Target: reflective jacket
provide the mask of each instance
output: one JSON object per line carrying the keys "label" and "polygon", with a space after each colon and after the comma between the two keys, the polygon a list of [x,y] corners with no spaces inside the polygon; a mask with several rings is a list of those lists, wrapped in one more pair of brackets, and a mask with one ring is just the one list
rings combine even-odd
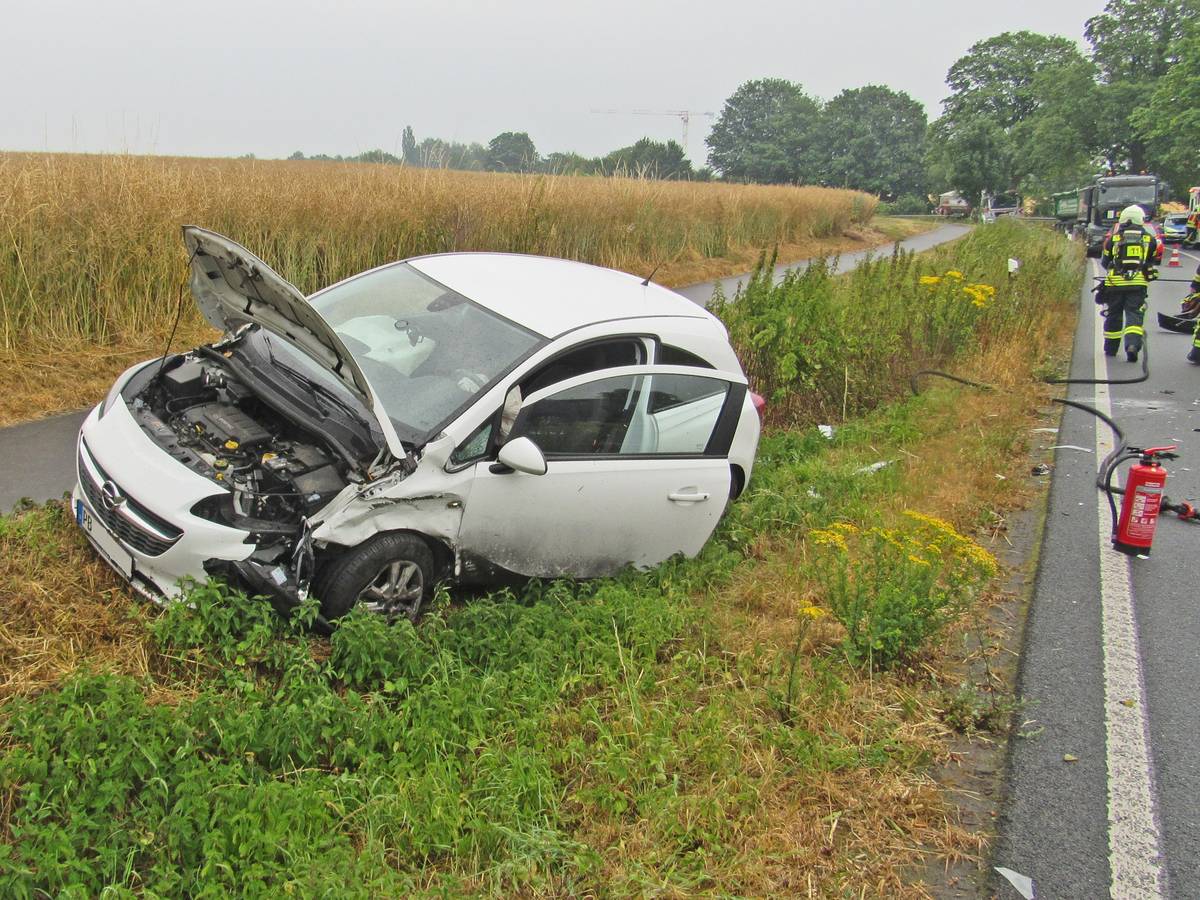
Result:
{"label": "reflective jacket", "polygon": [[1161,260],[1163,245],[1156,232],[1144,227],[1128,223],[1123,225],[1118,223],[1105,236],[1102,255],[1102,265],[1108,272],[1104,282],[1105,288],[1144,288],[1158,276],[1155,267]]}

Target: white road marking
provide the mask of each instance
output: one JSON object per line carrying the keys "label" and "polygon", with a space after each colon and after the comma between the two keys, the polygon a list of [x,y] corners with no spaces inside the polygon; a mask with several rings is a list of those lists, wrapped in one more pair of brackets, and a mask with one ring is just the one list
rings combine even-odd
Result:
{"label": "white road marking", "polygon": [[[1149,741],[1146,700],[1137,633],[1129,557],[1110,548],[1111,522],[1107,501],[1098,493],[1104,696],[1108,785],[1109,855],[1111,878],[1110,896],[1116,900],[1143,900],[1165,896],[1167,891]],[[1095,327],[1094,358],[1095,378],[1107,377],[1107,360],[1103,353],[1103,328]],[[1099,418],[1096,422],[1097,459],[1103,459],[1113,448],[1113,434]],[[1095,385],[1095,408],[1111,417],[1110,391],[1108,385]]]}

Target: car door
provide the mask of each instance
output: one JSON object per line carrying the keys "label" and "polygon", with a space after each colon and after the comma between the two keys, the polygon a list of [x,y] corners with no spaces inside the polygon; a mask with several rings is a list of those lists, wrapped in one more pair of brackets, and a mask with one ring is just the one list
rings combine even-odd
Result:
{"label": "car door", "polygon": [[610,574],[627,565],[651,566],[677,553],[696,555],[710,537],[724,509],[730,489],[729,451],[747,389],[743,375],[681,366],[640,366],[602,370],[562,381],[529,396],[522,404],[508,439],[530,438],[546,458],[546,472],[539,476],[510,470],[491,460],[477,462],[460,530],[460,548],[466,559],[482,561],[522,575],[589,577]]}

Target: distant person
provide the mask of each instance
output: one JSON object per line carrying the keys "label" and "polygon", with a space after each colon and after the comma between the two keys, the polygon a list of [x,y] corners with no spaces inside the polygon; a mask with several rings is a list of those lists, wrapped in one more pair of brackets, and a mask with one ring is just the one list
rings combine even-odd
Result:
{"label": "distant person", "polygon": [[1110,357],[1116,356],[1124,336],[1126,355],[1128,362],[1136,362],[1144,342],[1144,318],[1149,282],[1157,278],[1157,265],[1161,260],[1163,244],[1153,226],[1147,227],[1145,211],[1139,205],[1130,205],[1121,212],[1117,222],[1104,238],[1101,262],[1107,273],[1103,282],[1102,299],[1105,305],[1104,334],[1104,353]]}

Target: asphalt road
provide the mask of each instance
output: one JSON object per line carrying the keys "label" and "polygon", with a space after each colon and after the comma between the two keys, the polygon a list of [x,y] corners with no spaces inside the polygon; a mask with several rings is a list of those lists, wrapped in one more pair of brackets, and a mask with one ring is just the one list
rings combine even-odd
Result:
{"label": "asphalt road", "polygon": [[[6,512],[24,497],[39,502],[61,497],[74,484],[74,457],[76,436],[88,410],[82,410],[29,423],[0,429],[0,513]],[[923,250],[960,236],[968,230],[966,226],[950,224],[901,242],[904,249],[916,251]],[[679,289],[679,293],[702,305],[707,305],[713,294],[715,282],[706,282]],[[879,249],[848,254],[839,259],[838,271],[848,271],[872,253],[890,252],[890,246]],[[739,283],[748,277],[744,275],[721,280],[726,296],[732,297]],[[802,268],[807,262],[802,261],[775,269],[777,281],[789,268]]]}
{"label": "asphalt road", "polygon": [[[1200,897],[1200,646],[1196,554],[1200,526],[1161,518],[1150,559],[1129,561],[1108,547],[1108,507],[1093,482],[1109,431],[1083,412],[1067,410],[1054,443],[1087,449],[1057,449],[1045,533],[1021,659],[1019,726],[1011,742],[1006,801],[992,862],[1033,878],[1039,898]],[[1146,319],[1151,375],[1147,383],[1099,388],[1072,385],[1069,397],[1094,405],[1108,403],[1132,446],[1179,444],[1180,460],[1168,463],[1167,495],[1195,502],[1200,490],[1200,370],[1183,360],[1192,339],[1158,329],[1155,312],[1176,312],[1188,286],[1160,282],[1152,285]],[[1105,358],[1097,353],[1100,319],[1087,289],[1083,289],[1071,378],[1104,377]],[[1182,268],[1161,268],[1162,278],[1190,278],[1200,257],[1184,253]],[[1127,377],[1138,369],[1122,353],[1106,362],[1110,377]],[[1020,895],[995,876],[990,886],[1001,899]]]}

